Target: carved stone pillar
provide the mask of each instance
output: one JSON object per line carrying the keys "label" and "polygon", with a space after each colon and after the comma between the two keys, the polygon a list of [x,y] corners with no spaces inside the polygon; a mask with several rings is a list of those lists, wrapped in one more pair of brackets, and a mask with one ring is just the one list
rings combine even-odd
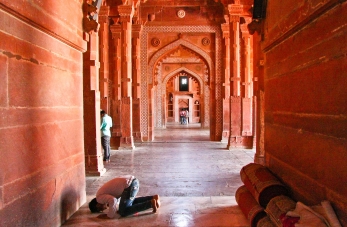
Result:
{"label": "carved stone pillar", "polygon": [[265,128],[265,124],[264,95],[265,95],[264,90],[264,57],[261,48],[261,34],[255,33],[253,34],[254,46],[253,44],[254,66],[253,64],[254,72],[254,84],[253,88],[256,101],[256,107],[255,116],[256,127],[254,127],[255,133],[254,131],[255,136],[256,146],[256,151],[254,159],[254,162],[261,164],[265,164],[265,153],[264,140],[265,136],[264,134]]}
{"label": "carved stone pillar", "polygon": [[[245,96],[245,90],[241,91],[241,83],[242,81],[241,76],[249,81],[251,72],[249,68],[250,66],[250,50],[246,55],[245,51],[243,56],[240,56],[241,48],[240,38],[241,34],[240,21],[241,17],[250,16],[250,10],[251,6],[244,5],[240,5],[239,1],[235,1],[236,4],[228,5],[229,16],[230,40],[230,113],[230,128],[227,148],[229,149],[233,147],[250,147],[249,143],[252,143],[248,134],[251,134],[252,123],[251,119],[252,115],[252,100],[249,95]],[[242,64],[244,67],[241,74],[241,61],[243,60]],[[245,45],[245,47],[250,48],[249,44]],[[246,85],[244,79],[242,85]],[[249,86],[247,90],[249,94]]]}
{"label": "carved stone pillar", "polygon": [[240,34],[240,16],[235,15],[231,15],[230,18],[230,80],[231,96],[238,97],[240,96],[240,91],[241,93],[240,86]]}
{"label": "carved stone pillar", "polygon": [[[223,91],[223,125],[222,140],[223,142],[227,142],[229,137],[230,125],[230,54],[231,49],[230,46],[230,28],[229,21],[227,21],[227,23],[226,24],[222,24],[222,28],[224,41],[225,48],[222,48],[225,50],[224,55],[224,69],[223,88],[222,93]],[[229,20],[229,18],[226,18],[226,20]]]}
{"label": "carved stone pillar", "polygon": [[121,34],[120,40],[121,42],[121,132],[120,145],[119,149],[128,150],[134,149],[133,137],[132,132],[133,130],[132,119],[132,70],[131,43],[132,45],[132,17],[134,13],[134,9],[132,5],[121,5],[117,7],[120,16]]}
{"label": "carved stone pillar", "polygon": [[[240,16],[236,15],[230,15],[230,24],[229,22],[230,28],[230,87],[231,91],[230,102],[230,127],[228,143],[227,148],[229,149],[233,147],[237,147],[240,142],[239,138],[241,133],[241,108],[240,85],[240,38],[239,40],[240,34],[240,27],[239,29],[240,21]],[[232,6],[229,5],[228,10],[229,8],[229,14],[232,10]]]}
{"label": "carved stone pillar", "polygon": [[105,110],[110,116],[112,116],[110,110],[112,109],[110,108],[111,100],[109,94],[109,87],[111,86],[112,82],[109,77],[109,22],[108,15],[109,7],[103,5],[100,10],[98,20],[100,25],[99,32],[99,49],[100,67],[99,74],[100,78],[99,82],[100,94],[101,109]]}
{"label": "carved stone pillar", "polygon": [[[111,116],[113,120],[112,134],[111,141],[113,146],[119,148],[120,144],[121,132],[121,101],[120,103],[121,95],[121,51],[121,32],[122,30],[120,24],[113,24],[110,28],[112,35],[112,49],[113,56],[112,61],[112,72],[111,72],[113,84],[112,89],[112,107]],[[117,21],[114,22],[117,23]]]}
{"label": "carved stone pillar", "polygon": [[243,146],[248,147],[253,147],[253,128],[252,130],[253,124],[252,120],[253,112],[253,83],[252,79],[253,75],[253,67],[252,69],[253,62],[251,57],[252,53],[252,39],[247,28],[247,24],[252,20],[249,18],[245,18],[247,23],[243,24],[240,26],[242,37],[242,52],[241,50],[242,55],[241,59],[242,61],[241,74],[242,88],[241,86],[242,106],[242,125],[241,134],[243,138],[244,142]]}
{"label": "carved stone pillar", "polygon": [[89,34],[85,33],[85,37],[89,42],[87,43],[88,47],[87,51],[83,55],[84,68],[83,69],[83,101],[84,123],[84,133],[85,137],[84,141],[85,153],[85,167],[87,176],[102,176],[106,171],[103,162],[103,156],[101,146],[100,121],[100,102],[99,79],[99,68],[98,45],[99,45],[97,32]]}
{"label": "carved stone pillar", "polygon": [[140,104],[141,90],[141,85],[140,87],[141,79],[140,56],[140,36],[142,28],[142,25],[138,24],[134,24],[132,28],[132,67],[132,86],[133,108],[133,136],[135,140],[141,141],[142,136],[141,135],[141,108]]}

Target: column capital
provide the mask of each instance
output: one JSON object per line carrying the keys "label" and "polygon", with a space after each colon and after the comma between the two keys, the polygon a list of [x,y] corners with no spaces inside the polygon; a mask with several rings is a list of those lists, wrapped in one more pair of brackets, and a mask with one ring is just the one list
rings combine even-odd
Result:
{"label": "column capital", "polygon": [[228,7],[229,16],[230,15],[247,16],[252,17],[252,6],[250,5],[231,4],[229,4]]}
{"label": "column capital", "polygon": [[246,37],[250,35],[248,28],[248,24],[242,24],[241,23],[240,28],[242,35],[242,37]]}
{"label": "column capital", "polygon": [[100,17],[101,15],[104,16],[108,16],[109,15],[110,7],[108,6],[101,6],[98,14],[99,14]]}
{"label": "column capital", "polygon": [[240,22],[240,18],[242,18],[238,15],[230,15],[229,18],[230,22],[229,20],[230,23]]}
{"label": "column capital", "polygon": [[121,25],[117,24],[113,25],[111,25],[110,28],[112,34],[112,38],[115,39],[119,39],[121,35],[122,29]]}
{"label": "column capital", "polygon": [[133,24],[132,27],[132,34],[133,38],[139,38],[143,27],[143,25],[139,24]]}
{"label": "column capital", "polygon": [[120,18],[120,22],[130,22],[134,14],[134,9],[133,5],[119,5],[117,9],[118,9],[119,14]]}
{"label": "column capital", "polygon": [[226,24],[221,24],[222,34],[223,32],[223,38],[230,38],[230,28],[229,24],[225,23]]}

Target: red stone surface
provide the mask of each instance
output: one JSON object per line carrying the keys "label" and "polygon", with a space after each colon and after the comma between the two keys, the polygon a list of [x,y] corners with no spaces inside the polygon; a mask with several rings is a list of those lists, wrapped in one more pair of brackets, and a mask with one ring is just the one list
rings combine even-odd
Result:
{"label": "red stone surface", "polygon": [[82,96],[82,51],[84,44],[79,17],[81,13],[80,2],[73,2],[68,6],[54,1],[44,5],[37,1],[9,1],[3,0],[0,9],[0,81],[0,160],[0,218],[2,226],[59,226],[77,210],[85,201],[85,183],[83,129]]}
{"label": "red stone surface", "polygon": [[6,107],[8,104],[8,92],[7,85],[8,81],[7,62],[7,57],[5,56],[0,55],[0,81],[2,81],[0,84],[0,107]]}
{"label": "red stone surface", "polygon": [[336,1],[301,1],[294,5],[289,1],[270,2],[267,9],[269,13],[265,23],[265,39],[263,45],[265,53],[265,147],[267,166],[289,185],[292,190],[295,198],[310,205],[318,204],[323,200],[331,201],[335,210],[343,225],[347,225],[347,192],[344,180],[347,176],[346,166],[347,160],[347,123],[346,119],[347,113],[347,72],[346,49],[347,18],[343,16],[347,10],[346,2],[340,4]]}
{"label": "red stone surface", "polygon": [[[82,18],[82,0],[68,2],[68,4],[61,4],[61,2],[53,1],[45,2],[47,1],[20,1],[2,0],[1,2],[7,10],[26,22],[55,36],[60,39],[72,44],[78,48],[83,49],[85,48],[85,42],[81,38],[83,33],[81,20]],[[17,27],[11,27],[16,30],[17,30]]]}

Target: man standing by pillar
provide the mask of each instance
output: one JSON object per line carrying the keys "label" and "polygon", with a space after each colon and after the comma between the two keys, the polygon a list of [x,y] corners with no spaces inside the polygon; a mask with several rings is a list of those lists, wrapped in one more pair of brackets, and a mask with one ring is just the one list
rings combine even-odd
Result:
{"label": "man standing by pillar", "polygon": [[104,152],[104,155],[103,160],[107,162],[110,162],[110,141],[111,133],[110,129],[112,126],[112,118],[106,114],[107,113],[103,110],[100,111],[101,119],[101,124],[100,128],[101,132],[101,141]]}

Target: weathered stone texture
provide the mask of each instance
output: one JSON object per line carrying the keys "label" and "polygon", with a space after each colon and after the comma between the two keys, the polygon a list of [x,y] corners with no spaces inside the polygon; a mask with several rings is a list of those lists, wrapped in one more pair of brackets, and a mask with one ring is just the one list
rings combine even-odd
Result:
{"label": "weathered stone texture", "polygon": [[335,1],[302,1],[294,4],[290,1],[270,1],[267,9],[268,15],[265,25],[265,38],[263,45],[265,56],[265,146],[267,165],[287,183],[294,193],[295,198],[311,205],[318,204],[322,199],[331,201],[342,223],[346,225],[347,221],[346,205],[347,201],[347,193],[344,180],[347,176],[346,166],[347,158],[347,89],[347,70],[346,47],[347,19],[344,15],[347,11],[347,2],[339,3]]}
{"label": "weathered stone texture", "polygon": [[0,214],[1,226],[59,226],[77,210],[85,201],[85,186],[82,101],[82,52],[86,43],[82,40],[81,19],[82,15],[81,1],[71,1],[68,5],[55,1],[10,1],[2,0],[0,11],[0,139],[0,206]]}

